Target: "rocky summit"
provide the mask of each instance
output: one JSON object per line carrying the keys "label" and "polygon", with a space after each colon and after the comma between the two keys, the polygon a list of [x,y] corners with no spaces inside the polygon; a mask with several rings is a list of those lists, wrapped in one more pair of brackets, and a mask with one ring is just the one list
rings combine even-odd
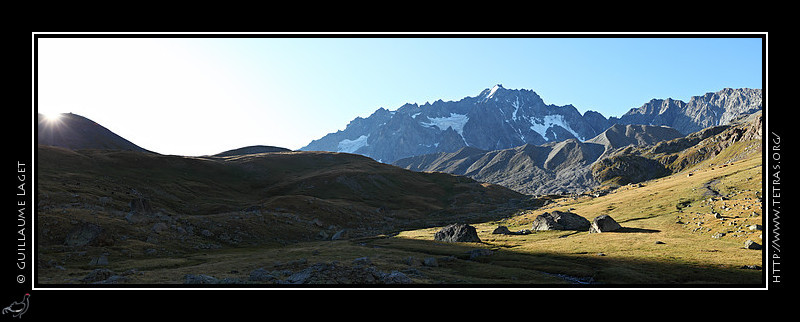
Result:
{"label": "rocky summit", "polygon": [[632,109],[617,120],[611,120],[623,124],[644,124],[668,126],[676,129],[685,135],[713,126],[728,124],[742,116],[756,113],[762,109],[762,89],[738,89],[726,88],[720,91],[692,97],[689,102],[671,99],[654,99],[638,108]]}

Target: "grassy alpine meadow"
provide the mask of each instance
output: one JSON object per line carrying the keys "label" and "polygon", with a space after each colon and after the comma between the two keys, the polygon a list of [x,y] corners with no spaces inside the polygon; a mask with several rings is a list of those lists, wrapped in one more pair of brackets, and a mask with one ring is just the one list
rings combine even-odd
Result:
{"label": "grassy alpine meadow", "polygon": [[[474,245],[504,254],[506,261],[498,260],[498,265],[512,265],[532,267],[547,273],[591,277],[594,282],[605,284],[757,284],[762,283],[763,251],[744,248],[747,239],[762,245],[760,228],[763,224],[761,202],[762,162],[759,154],[746,159],[721,166],[705,163],[685,172],[638,184],[624,186],[605,196],[594,198],[590,197],[564,198],[539,209],[523,212],[504,220],[475,224],[482,243]],[[598,215],[609,215],[623,227],[618,231],[598,233],[583,231],[535,231],[527,235],[513,235],[491,234],[498,225],[507,226],[511,232],[529,228],[535,217],[550,210],[570,211],[591,220]],[[439,229],[429,229],[402,232],[398,238],[433,241],[433,234]]]}
{"label": "grassy alpine meadow", "polygon": [[[715,157],[679,173],[649,181],[617,187],[604,196],[549,197],[547,203],[533,203],[498,214],[448,217],[442,214],[423,228],[402,228],[403,215],[391,209],[372,209],[368,205],[354,207],[335,198],[325,199],[297,196],[278,204],[274,199],[259,199],[246,191],[226,190],[230,195],[216,193],[215,186],[231,186],[247,177],[245,170],[229,169],[212,162],[217,180],[167,183],[147,185],[148,179],[119,169],[117,177],[66,171],[58,180],[45,181],[42,186],[49,194],[41,196],[37,224],[41,238],[37,258],[37,280],[44,285],[105,283],[159,285],[192,284],[208,280],[233,287],[295,287],[287,283],[316,268],[321,275],[334,267],[349,272],[347,276],[333,276],[329,283],[344,286],[393,287],[389,285],[363,284],[363,272],[379,272],[385,276],[400,271],[414,287],[444,287],[455,286],[548,288],[552,287],[655,286],[760,286],[763,282],[763,251],[744,247],[747,240],[762,244],[762,164],[761,153],[731,162]],[[597,216],[609,215],[623,227],[616,231],[597,233],[551,230],[512,235],[492,234],[499,225],[513,232],[529,229],[537,215],[554,210],[574,212],[590,221]],[[334,239],[341,217],[354,212],[376,216],[388,212],[397,216],[383,221],[384,229],[373,229],[378,233]],[[122,178],[130,178],[129,186],[168,187],[144,192],[152,196],[166,196],[152,199],[152,213],[144,222],[128,215],[129,187],[119,187]],[[433,235],[451,221],[465,222],[475,227],[481,242],[437,242]],[[178,202],[182,193],[199,193],[206,197],[189,204]],[[231,198],[237,201],[236,207],[213,206]],[[440,198],[435,202],[459,204],[459,198]],[[445,176],[432,176],[434,183],[442,185]],[[396,185],[378,178],[372,179],[378,185]],[[247,178],[253,187],[260,187],[262,181]],[[76,153],[74,163],[90,162]],[[445,188],[455,191],[462,185],[457,182]],[[173,169],[172,177],[190,176]],[[256,278],[259,272],[268,272],[269,278]],[[179,215],[169,209],[188,212]]]}

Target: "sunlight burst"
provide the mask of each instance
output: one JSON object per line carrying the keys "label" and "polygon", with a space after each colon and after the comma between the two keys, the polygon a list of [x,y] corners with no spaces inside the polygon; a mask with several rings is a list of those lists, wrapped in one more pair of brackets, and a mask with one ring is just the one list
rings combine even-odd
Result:
{"label": "sunlight burst", "polygon": [[61,113],[46,112],[41,114],[43,115],[45,120],[49,122],[54,122],[59,120],[62,114],[63,113]]}

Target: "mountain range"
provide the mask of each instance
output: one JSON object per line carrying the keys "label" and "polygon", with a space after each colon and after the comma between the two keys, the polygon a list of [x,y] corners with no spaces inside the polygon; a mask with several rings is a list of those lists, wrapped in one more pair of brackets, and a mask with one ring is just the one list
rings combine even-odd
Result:
{"label": "mountain range", "polygon": [[[367,118],[355,118],[345,129],[313,141],[301,150],[353,153],[413,171],[440,172],[466,176],[478,181],[500,185],[524,194],[574,193],[594,188],[605,182],[631,183],[670,173],[667,164],[673,161],[662,158],[665,146],[677,153],[727,129],[727,125],[761,112],[761,89],[729,89],[694,97],[687,103],[670,99],[654,99],[620,117],[607,118],[591,110],[581,115],[574,106],[547,105],[535,92],[528,90],[510,90],[497,85],[481,92],[478,96],[447,102],[440,100],[422,105],[406,104],[394,112],[381,108]],[[69,113],[52,120],[38,114],[38,144],[76,149],[126,150],[151,153],[85,117]],[[249,146],[218,153],[207,158],[227,158],[255,154],[291,151],[284,148],[269,146]],[[661,144],[659,149],[635,157],[619,151],[632,147],[642,148]]]}
{"label": "mountain range", "polygon": [[466,147],[451,153],[442,152],[406,158],[393,162],[397,166],[416,171],[448,173],[467,176],[476,180],[501,185],[522,193],[535,195],[550,194],[579,193],[594,189],[602,185],[616,185],[641,182],[674,173],[717,155],[721,150],[737,142],[747,141],[760,142],[761,136],[762,113],[760,111],[729,124],[711,127],[685,136],[675,129],[663,126],[615,124],[597,136],[583,142],[573,139],[539,145],[528,144],[513,148],[489,151]]}
{"label": "mountain range", "polygon": [[712,126],[723,125],[743,115],[751,114],[762,109],[762,89],[735,89],[727,88],[717,92],[692,97],[689,102],[671,99],[654,99],[628,112],[620,117],[606,117],[595,111],[587,111],[582,114],[572,105],[559,106],[547,103],[534,91],[525,89],[507,89],[499,84],[482,91],[476,96],[454,101],[439,100],[421,105],[415,104],[406,104],[394,111],[380,108],[367,118],[356,117],[342,130],[324,136],[311,142],[299,150],[314,151],[329,151],[361,154],[382,162],[391,163],[404,158],[434,153],[447,153],[456,152],[465,147],[488,151],[515,148],[526,144],[539,145],[571,139],[584,142],[597,136],[616,124],[624,125],[635,124],[670,127],[685,135]]}

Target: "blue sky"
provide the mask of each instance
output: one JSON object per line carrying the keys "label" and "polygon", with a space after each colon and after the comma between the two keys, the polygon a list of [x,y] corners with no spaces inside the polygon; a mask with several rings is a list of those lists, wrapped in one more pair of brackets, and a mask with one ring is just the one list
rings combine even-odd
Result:
{"label": "blue sky", "polygon": [[418,37],[414,35],[361,37],[348,36],[315,38],[305,35],[274,38],[230,38],[222,34],[217,38],[94,38],[38,38],[38,106],[39,112],[79,114],[95,121],[140,146],[162,154],[205,155],[249,145],[271,145],[297,149],[326,134],[342,129],[357,116],[366,117],[380,107],[394,110],[407,103],[459,100],[501,83],[507,89],[529,89],[538,93],[547,104],[573,105],[581,112],[597,110],[607,117],[618,116],[655,98],[671,98],[687,101],[694,96],[729,88],[762,88],[762,38],[698,37],[694,35],[684,38],[658,36],[651,38],[606,36],[585,38],[534,37],[497,37],[491,34],[474,37]]}

